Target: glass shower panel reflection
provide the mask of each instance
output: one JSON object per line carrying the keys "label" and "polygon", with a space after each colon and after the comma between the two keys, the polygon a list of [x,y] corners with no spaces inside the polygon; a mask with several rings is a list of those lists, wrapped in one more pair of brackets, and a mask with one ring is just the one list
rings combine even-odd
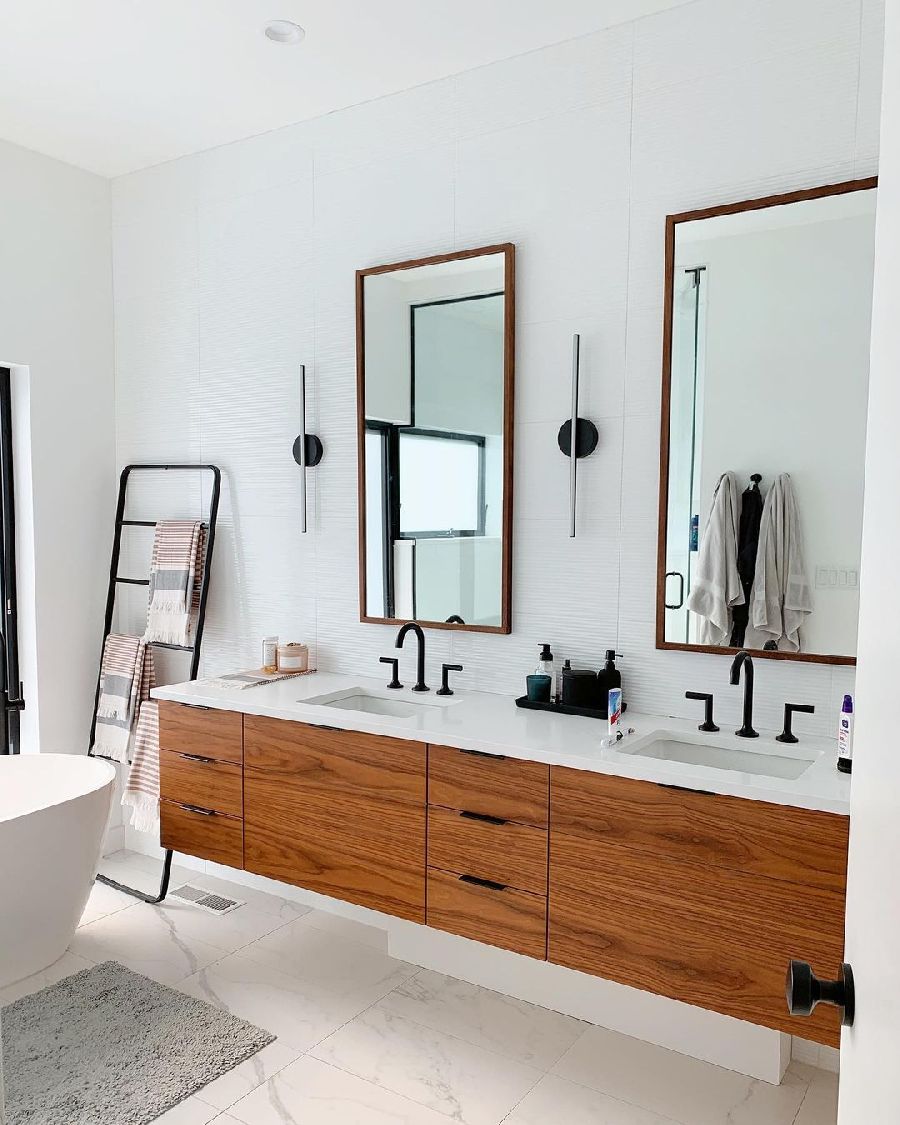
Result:
{"label": "glass shower panel reflection", "polygon": [[697,266],[676,273],[673,300],[669,467],[666,549],[665,639],[670,642],[693,642],[691,616],[686,607],[692,564],[699,543],[699,490],[701,448],[696,436],[702,431],[702,417],[707,291],[707,273],[705,267]]}

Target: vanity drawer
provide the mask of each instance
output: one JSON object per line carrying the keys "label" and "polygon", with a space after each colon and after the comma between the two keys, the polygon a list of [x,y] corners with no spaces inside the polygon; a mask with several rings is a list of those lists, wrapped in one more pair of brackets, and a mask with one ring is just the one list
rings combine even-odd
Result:
{"label": "vanity drawer", "polygon": [[784,997],[784,977],[790,959],[808,961],[819,976],[832,977],[843,959],[844,896],[820,888],[788,883],[733,869],[689,862],[551,831],[548,956],[551,962],[764,1026],[834,1046],[839,1042],[840,1013],[822,1004],[802,1025],[788,1013]]}
{"label": "vanity drawer", "polygon": [[427,882],[427,924],[454,934],[496,946],[542,960],[546,959],[546,898],[500,885],[486,886],[468,881],[463,877],[429,868]]}
{"label": "vanity drawer", "polygon": [[239,819],[204,809],[192,808],[163,799],[160,804],[161,833],[160,838],[162,847],[239,869],[243,866],[243,822]]}
{"label": "vanity drawer", "polygon": [[177,754],[167,750],[160,750],[160,782],[161,798],[178,804],[201,805],[220,813],[240,818],[243,814],[243,792],[242,769],[236,764]]}
{"label": "vanity drawer", "polygon": [[849,817],[746,799],[705,793],[555,766],[551,772],[552,830],[588,840],[603,841],[643,853],[731,869],[844,894],[846,879]]}
{"label": "vanity drawer", "polygon": [[548,833],[541,829],[509,821],[482,819],[477,815],[431,806],[428,813],[428,863],[430,867],[458,874],[475,876],[543,896],[547,894],[548,846]]}
{"label": "vanity drawer", "polygon": [[428,797],[430,804],[489,815],[503,819],[546,828],[548,823],[549,782],[549,766],[529,761],[440,746],[429,746]]}
{"label": "vanity drawer", "polygon": [[219,710],[164,701],[159,702],[160,747],[176,753],[199,755],[240,765],[243,759],[242,735],[243,717],[241,713]]}

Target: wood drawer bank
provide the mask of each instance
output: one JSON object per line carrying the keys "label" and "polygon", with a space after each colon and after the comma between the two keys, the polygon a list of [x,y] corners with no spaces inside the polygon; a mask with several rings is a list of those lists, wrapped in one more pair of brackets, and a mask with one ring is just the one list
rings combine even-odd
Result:
{"label": "wood drawer bank", "polygon": [[242,715],[162,701],[159,706],[160,742],[160,805],[161,843],[163,847],[229,866],[241,867],[243,863],[243,750]]}
{"label": "wood drawer bank", "polygon": [[848,818],[459,749],[165,702],[160,704],[163,845],[434,927],[829,1045],[839,1043],[838,1011],[821,1008],[807,1021],[788,1017],[782,984],[789,959],[807,960],[819,976],[833,977],[842,959]]}
{"label": "wood drawer bank", "polygon": [[821,1006],[809,1020],[791,1019],[784,1000],[784,976],[790,958],[808,960],[818,974],[831,978],[842,961],[848,818],[556,767],[551,782],[549,957],[553,962],[834,1046],[839,1042],[839,1012]]}
{"label": "wood drawer bank", "polygon": [[245,869],[417,922],[425,921],[426,775],[426,746],[412,742],[247,715],[244,721],[244,749]]}

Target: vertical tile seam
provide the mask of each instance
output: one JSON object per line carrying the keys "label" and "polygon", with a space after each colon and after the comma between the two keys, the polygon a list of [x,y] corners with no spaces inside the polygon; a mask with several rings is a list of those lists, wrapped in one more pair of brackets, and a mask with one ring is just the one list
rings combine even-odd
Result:
{"label": "vertical tile seam", "polygon": [[633,204],[633,147],[636,28],[632,24],[631,34],[630,80],[629,87],[628,156],[627,174],[628,198],[626,233],[625,301],[622,394],[620,468],[617,543],[616,616],[616,647],[619,648],[622,614],[623,515],[625,486],[626,421],[628,354],[629,349],[628,336],[630,303],[631,239]]}
{"label": "vertical tile seam", "polygon": [[858,171],[861,87],[865,4],[865,0],[857,0],[858,8],[857,41],[857,65],[855,102],[852,145],[852,164],[855,175]]}

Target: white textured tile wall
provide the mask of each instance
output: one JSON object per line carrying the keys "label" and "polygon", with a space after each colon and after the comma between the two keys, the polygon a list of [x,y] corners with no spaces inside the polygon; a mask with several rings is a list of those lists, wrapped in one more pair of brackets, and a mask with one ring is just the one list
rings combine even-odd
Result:
{"label": "white textured tile wall", "polygon": [[[146,457],[215,460],[227,475],[204,661],[210,672],[253,661],[261,635],[272,632],[315,644],[321,666],[370,674],[393,641],[394,629],[359,623],[357,590],[354,269],[504,239],[517,243],[518,309],[513,635],[508,637],[429,633],[430,676],[450,656],[466,665],[460,684],[500,692],[518,691],[542,641],[551,641],[558,656],[597,664],[605,648],[617,646],[632,706],[685,715],[684,689],[715,687],[722,722],[737,720],[740,692],[728,689],[725,658],[654,650],[654,610],[664,219],[670,211],[873,173],[877,166],[882,0],[700,0],[658,15],[115,181],[114,218],[119,463]],[[852,686],[852,670],[759,661],[760,723],[777,727],[783,700],[816,704],[808,729],[830,731],[840,694]],[[566,536],[567,464],[556,448],[556,431],[568,408],[571,334],[583,333],[583,410],[600,424],[601,447],[581,468],[578,538]],[[325,460],[311,475],[309,535],[298,533],[299,483],[290,448],[298,423],[298,363],[310,372],[310,418],[325,445]]]}

